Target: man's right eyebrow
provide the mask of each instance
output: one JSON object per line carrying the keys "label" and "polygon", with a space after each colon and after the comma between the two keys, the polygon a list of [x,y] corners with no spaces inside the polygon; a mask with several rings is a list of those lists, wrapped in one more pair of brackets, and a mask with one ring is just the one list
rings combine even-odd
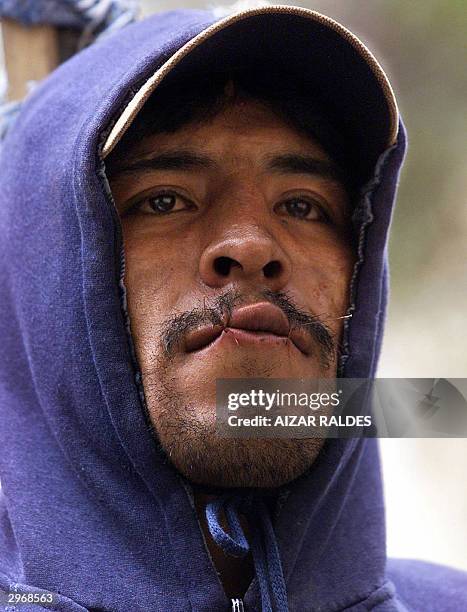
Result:
{"label": "man's right eyebrow", "polygon": [[285,174],[307,174],[325,179],[345,185],[347,177],[339,165],[332,161],[313,157],[309,155],[289,153],[267,156],[267,169],[273,172]]}
{"label": "man's right eyebrow", "polygon": [[129,175],[143,173],[147,171],[160,171],[175,170],[190,171],[204,169],[211,169],[216,165],[214,160],[210,157],[187,150],[177,150],[159,153],[149,157],[145,157],[126,163],[124,161],[116,164],[115,168],[110,168],[110,175],[115,176],[124,174]]}

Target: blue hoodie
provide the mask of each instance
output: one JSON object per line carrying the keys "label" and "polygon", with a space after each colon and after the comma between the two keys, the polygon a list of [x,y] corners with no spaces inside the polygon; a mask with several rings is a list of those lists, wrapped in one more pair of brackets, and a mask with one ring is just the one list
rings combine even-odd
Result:
{"label": "blue hoodie", "polygon": [[[140,396],[140,377],[129,342],[123,282],[124,262],[120,224],[109,192],[101,152],[104,140],[135,89],[182,46],[214,21],[212,13],[201,11],[176,11],[154,16],[103,39],[58,68],[28,99],[0,152],[0,239],[1,327],[0,398],[2,419],[0,429],[0,589],[23,594],[54,593],[54,605],[8,606],[7,610],[202,612],[228,611],[234,604],[227,599],[206,548],[187,484],[159,451],[146,424]],[[467,609],[467,576],[462,572],[421,562],[387,560],[381,477],[376,439],[328,439],[312,469],[285,488],[284,502],[273,522],[286,585],[289,610],[296,612],[388,611],[459,612]],[[405,151],[405,130],[400,122],[397,142],[381,154],[357,206],[358,259],[351,289],[351,321],[346,324],[341,365],[343,377],[373,377],[379,355],[387,297],[387,237],[399,171]],[[247,612],[261,610],[260,588],[255,577],[243,600]]]}

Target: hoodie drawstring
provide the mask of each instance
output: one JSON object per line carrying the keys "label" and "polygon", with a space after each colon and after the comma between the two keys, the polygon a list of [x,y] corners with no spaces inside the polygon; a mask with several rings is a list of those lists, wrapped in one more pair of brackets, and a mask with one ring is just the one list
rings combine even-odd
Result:
{"label": "hoodie drawstring", "polygon": [[[242,496],[227,493],[208,503],[206,507],[206,518],[209,531],[215,542],[226,553],[235,557],[245,557],[251,550],[257,579],[259,584],[262,606],[262,612],[288,612],[287,594],[277,542],[267,506],[262,499]],[[252,528],[251,547],[248,542],[239,520],[238,513],[240,508],[253,526],[257,525],[257,529]],[[226,516],[230,534],[223,529],[220,522],[222,510]],[[274,606],[271,597],[271,591],[274,602]]]}

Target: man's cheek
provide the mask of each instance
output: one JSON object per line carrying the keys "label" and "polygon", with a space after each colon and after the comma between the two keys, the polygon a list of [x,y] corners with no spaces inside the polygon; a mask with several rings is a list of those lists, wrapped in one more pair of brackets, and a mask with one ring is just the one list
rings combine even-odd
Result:
{"label": "man's cheek", "polygon": [[165,266],[161,265],[149,267],[141,266],[131,258],[127,258],[124,279],[126,290],[127,308],[130,321],[131,331],[140,367],[144,370],[152,359],[161,352],[160,339],[160,332],[164,320],[173,308],[173,302],[177,297],[170,291],[174,287],[170,280],[170,274]]}
{"label": "man's cheek", "polygon": [[177,264],[169,245],[164,245],[164,241],[156,236],[149,235],[143,236],[136,232],[132,232],[127,229],[124,233],[125,270],[125,285],[129,294],[139,301],[150,303],[151,298],[163,296],[173,283],[177,275]]}
{"label": "man's cheek", "polygon": [[305,308],[317,315],[336,336],[340,334],[344,321],[341,317],[345,316],[349,305],[350,285],[353,269],[353,257],[337,257],[325,263],[316,260],[296,276],[302,280],[302,284],[298,289],[305,301]]}

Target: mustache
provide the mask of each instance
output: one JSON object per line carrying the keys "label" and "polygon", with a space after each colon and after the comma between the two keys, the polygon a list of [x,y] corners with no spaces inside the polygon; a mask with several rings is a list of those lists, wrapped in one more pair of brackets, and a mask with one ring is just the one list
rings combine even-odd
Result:
{"label": "mustache", "polygon": [[[163,324],[161,337],[164,350],[168,357],[173,357],[187,333],[203,325],[218,325],[226,327],[235,307],[247,303],[246,297],[236,290],[229,290],[214,299],[210,305],[203,304],[203,306],[173,316]],[[305,331],[319,347],[322,363],[328,366],[336,352],[336,345],[332,332],[321,317],[304,311],[298,307],[286,293],[265,290],[258,293],[262,298],[270,302],[282,310],[288,320],[290,328],[299,328]]]}

